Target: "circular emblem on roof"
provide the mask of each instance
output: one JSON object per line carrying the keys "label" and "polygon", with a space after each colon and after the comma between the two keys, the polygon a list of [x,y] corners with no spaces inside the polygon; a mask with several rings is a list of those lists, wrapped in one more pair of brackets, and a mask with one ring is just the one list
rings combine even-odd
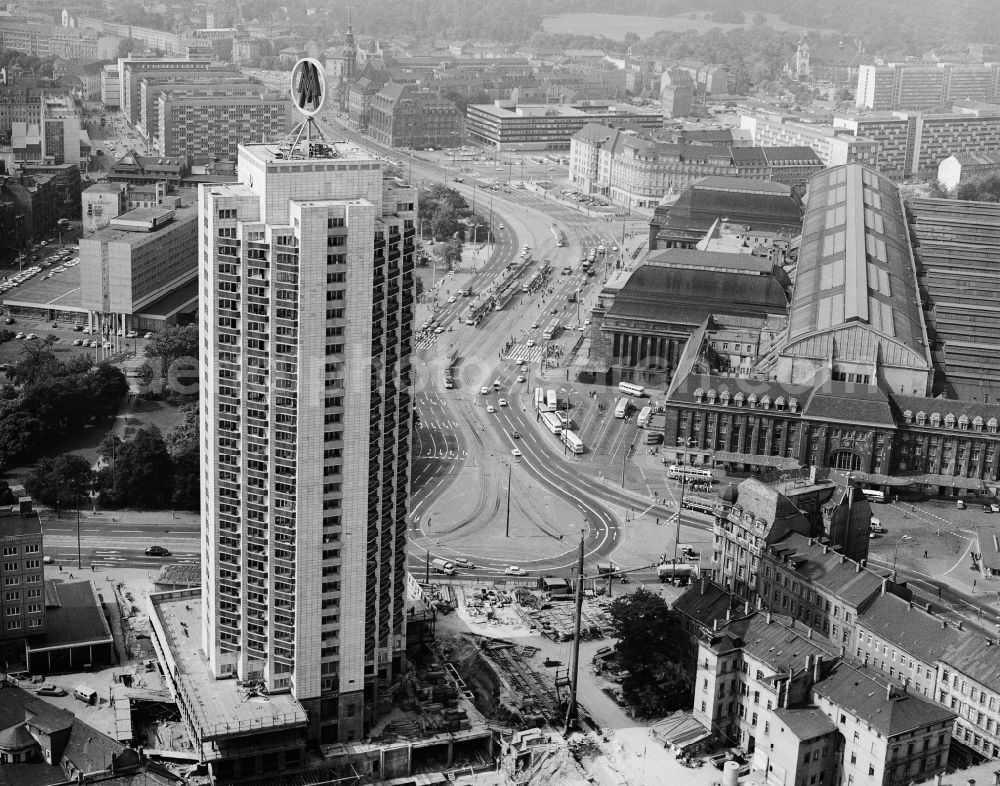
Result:
{"label": "circular emblem on roof", "polygon": [[324,103],[326,90],[326,75],[323,66],[315,58],[303,58],[296,63],[291,73],[291,95],[297,109],[301,114],[307,117],[312,117],[321,111]]}

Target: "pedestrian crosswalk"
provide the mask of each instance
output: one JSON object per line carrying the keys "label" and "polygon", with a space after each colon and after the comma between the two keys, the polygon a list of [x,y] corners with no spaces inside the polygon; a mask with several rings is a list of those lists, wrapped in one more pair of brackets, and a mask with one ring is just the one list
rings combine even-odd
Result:
{"label": "pedestrian crosswalk", "polygon": [[541,362],[544,356],[544,346],[539,346],[527,347],[526,343],[522,342],[514,345],[502,355],[503,359],[510,359],[516,362],[529,362],[536,363]]}
{"label": "pedestrian crosswalk", "polygon": [[434,458],[444,460],[455,460],[464,458],[468,456],[467,450],[455,451],[444,451],[431,449],[418,452],[414,450],[414,458]]}

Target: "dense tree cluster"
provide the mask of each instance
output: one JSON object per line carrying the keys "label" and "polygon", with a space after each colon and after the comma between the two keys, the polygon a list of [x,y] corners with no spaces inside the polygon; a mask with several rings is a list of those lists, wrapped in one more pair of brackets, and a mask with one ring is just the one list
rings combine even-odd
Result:
{"label": "dense tree cluster", "polygon": [[86,426],[112,418],[128,388],[121,370],[106,364],[95,366],[87,356],[77,355],[66,361],[57,359],[48,343],[28,342],[8,373],[11,383],[0,388],[0,463],[6,465],[16,461],[34,458],[54,441],[77,432]]}
{"label": "dense tree cluster", "polygon": [[1000,202],[1000,175],[989,176],[967,183],[958,186],[956,194],[957,199],[964,200],[987,202]]}
{"label": "dense tree cluster", "polygon": [[457,190],[438,184],[421,191],[419,202],[418,217],[421,223],[423,236],[430,237],[436,241],[447,241],[455,237],[464,238],[470,223],[481,221],[479,217],[474,215],[465,198]]}
{"label": "dense tree cluster", "polygon": [[130,440],[125,441],[114,435],[107,436],[98,449],[102,464],[94,480],[94,489],[99,493],[102,504],[113,507],[198,509],[200,495],[200,463],[198,413],[196,404],[181,408],[185,419],[164,438],[155,425],[139,429]]}
{"label": "dense tree cluster", "polygon": [[690,707],[693,696],[693,676],[683,668],[684,650],[689,644],[679,612],[670,609],[665,600],[658,595],[641,587],[633,593],[617,598],[609,608],[616,636],[619,640],[617,647],[617,660],[627,674],[622,686],[626,700],[643,717],[662,715],[677,709]]}

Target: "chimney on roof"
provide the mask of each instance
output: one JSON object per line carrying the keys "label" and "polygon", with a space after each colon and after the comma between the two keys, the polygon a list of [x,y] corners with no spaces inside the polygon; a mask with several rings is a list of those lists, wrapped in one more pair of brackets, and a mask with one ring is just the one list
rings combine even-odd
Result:
{"label": "chimney on roof", "polygon": [[769,609],[766,613],[766,622],[767,624],[771,624],[772,619],[771,618],[771,613]]}
{"label": "chimney on roof", "polygon": [[843,644],[841,644],[840,649],[840,657],[843,658],[846,656],[846,646]]}
{"label": "chimney on roof", "polygon": [[719,622],[718,618],[713,619],[713,631],[717,631]]}
{"label": "chimney on roof", "polygon": [[726,622],[729,622],[731,618],[731,609],[727,607],[726,611],[726,615],[725,616]]}
{"label": "chimney on roof", "polygon": [[817,655],[814,660],[812,678],[812,683],[815,684],[820,681],[822,664],[823,664],[823,659],[822,655]]}
{"label": "chimney on roof", "polygon": [[814,656],[811,654],[807,654],[805,661],[805,668],[806,672],[811,671],[813,666]]}
{"label": "chimney on roof", "polygon": [[857,562],[859,563],[856,563],[856,573],[860,573],[862,567],[861,562]]}
{"label": "chimney on roof", "polygon": [[861,568],[865,568],[866,566],[866,559],[861,559],[859,562],[859,564]]}
{"label": "chimney on roof", "polygon": [[892,686],[890,682],[886,682],[886,701],[891,701],[893,697]]}
{"label": "chimney on roof", "polygon": [[700,595],[704,595],[705,594],[706,584],[706,577],[702,576],[700,583]]}
{"label": "chimney on roof", "polygon": [[844,563],[846,558],[844,554],[840,554],[840,564],[842,564]]}
{"label": "chimney on roof", "polygon": [[813,637],[813,629],[814,628],[810,627],[808,629],[807,636],[810,641]]}
{"label": "chimney on roof", "polygon": [[828,547],[825,543],[822,548],[822,551],[824,555],[828,553]]}
{"label": "chimney on roof", "polygon": [[759,610],[763,608],[763,603],[761,595],[757,595],[756,600],[756,606],[757,610]]}

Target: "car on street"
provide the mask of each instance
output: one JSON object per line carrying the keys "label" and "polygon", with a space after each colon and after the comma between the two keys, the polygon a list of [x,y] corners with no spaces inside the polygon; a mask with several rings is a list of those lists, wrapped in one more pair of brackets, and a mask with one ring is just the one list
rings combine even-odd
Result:
{"label": "car on street", "polygon": [[511,450],[511,455],[515,457],[522,457],[522,453],[521,452],[518,448],[515,448]]}
{"label": "car on street", "polygon": [[139,336],[138,335],[137,331],[132,330],[127,333],[126,337],[129,338],[136,338]]}
{"label": "car on street", "polygon": [[443,326],[438,325],[434,330],[434,334],[439,334],[444,332],[444,330]]}
{"label": "car on street", "polygon": [[61,697],[67,695],[67,691],[51,683],[43,683],[34,690],[37,695],[46,696]]}
{"label": "car on street", "polygon": [[144,552],[146,556],[170,556],[170,552],[165,547],[154,545],[146,548]]}
{"label": "car on street", "polygon": [[1000,513],[1000,502],[993,501],[991,505],[992,512],[996,513]]}
{"label": "car on street", "polygon": [[452,561],[456,567],[460,567],[468,569],[471,569],[477,566],[467,558],[463,557],[458,557],[452,560]]}
{"label": "car on street", "polygon": [[96,340],[93,340],[89,342],[90,349],[91,348],[98,348],[99,344]]}
{"label": "car on street", "polygon": [[508,404],[507,400],[503,398],[499,398],[497,404],[501,407],[506,407]]}
{"label": "car on street", "polygon": [[498,229],[502,229],[501,230],[505,229],[505,225],[501,223],[502,224],[498,224]]}
{"label": "car on street", "polygon": [[149,339],[153,338],[153,333],[151,332],[147,332],[143,337],[143,338],[148,340]]}
{"label": "car on street", "polygon": [[531,324],[531,329],[537,329],[539,326],[540,325],[536,322]]}
{"label": "car on street", "polygon": [[517,566],[512,565],[507,567],[504,571],[505,575],[518,576],[523,576],[527,575],[527,571]]}
{"label": "car on street", "polygon": [[490,405],[487,405],[486,410],[488,413],[495,413],[496,409],[495,408],[492,404],[488,404]]}
{"label": "car on street", "polygon": [[48,555],[44,555],[42,560],[43,564],[52,564],[53,560],[52,556]]}
{"label": "car on street", "polygon": [[37,334],[32,333],[28,333],[25,338],[28,340],[33,340],[38,338]]}
{"label": "car on street", "polygon": [[82,339],[74,339],[72,343],[73,346],[80,346],[84,343]]}
{"label": "car on street", "polygon": [[15,335],[15,339],[21,340],[25,338],[25,334],[23,332],[19,332]]}
{"label": "car on street", "polygon": [[521,435],[517,429],[513,429],[512,431],[511,429],[510,436],[514,439],[519,439]]}
{"label": "car on street", "polygon": [[456,297],[454,296],[450,296],[448,299],[448,303],[455,303],[456,301]]}
{"label": "car on street", "polygon": [[519,383],[523,383],[526,381],[526,377],[523,375],[518,375],[517,379],[515,380]]}
{"label": "car on street", "polygon": [[5,320],[5,325],[10,325],[15,324],[15,319],[11,317],[7,317]]}
{"label": "car on street", "polygon": [[481,390],[481,394],[484,395],[488,395],[490,392],[490,388],[486,387],[482,387]]}

